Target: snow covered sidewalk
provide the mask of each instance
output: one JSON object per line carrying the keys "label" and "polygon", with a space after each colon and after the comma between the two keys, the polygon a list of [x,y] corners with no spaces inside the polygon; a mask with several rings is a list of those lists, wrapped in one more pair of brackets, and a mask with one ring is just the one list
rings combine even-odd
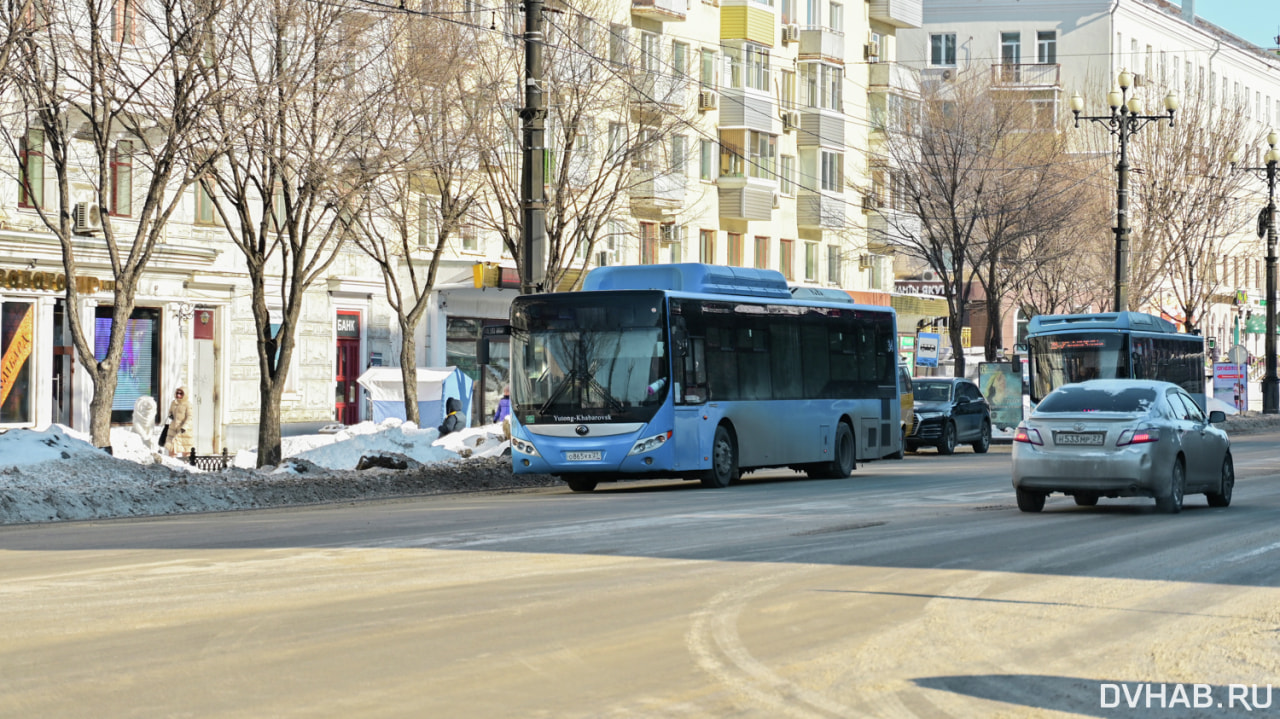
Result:
{"label": "snow covered sidewalk", "polygon": [[[45,430],[14,429],[0,435],[0,524],[216,511],[486,489],[555,485],[552,477],[512,475],[509,456],[502,454],[508,445],[499,425],[470,428],[440,439],[435,429],[421,429],[410,423],[389,420],[381,424],[363,423],[332,435],[311,435],[289,438],[282,443],[286,461],[278,468],[253,469],[256,457],[251,451],[238,454],[232,469],[206,473],[151,451],[146,442],[129,428],[114,428],[111,435],[114,456],[92,446],[85,435],[56,424]],[[373,454],[407,458],[409,470],[354,470],[360,459]]]}

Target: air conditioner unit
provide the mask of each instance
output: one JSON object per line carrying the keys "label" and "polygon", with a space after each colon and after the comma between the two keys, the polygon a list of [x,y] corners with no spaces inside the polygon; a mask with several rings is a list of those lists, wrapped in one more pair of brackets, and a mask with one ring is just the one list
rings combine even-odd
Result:
{"label": "air conditioner unit", "polygon": [[780,209],[781,203],[781,193],[778,191],[774,191],[772,194],[772,209]]}
{"label": "air conditioner unit", "polygon": [[937,277],[936,273],[932,270],[924,270],[921,274],[921,279],[924,281],[935,281]]}
{"label": "air conditioner unit", "polygon": [[940,78],[944,81],[949,81],[953,79],[954,75],[953,71],[948,69],[943,71]]}
{"label": "air conditioner unit", "polygon": [[859,265],[861,269],[869,269],[874,267],[875,263],[875,255],[861,255],[859,259]]}
{"label": "air conditioner unit", "polygon": [[96,204],[85,202],[79,202],[74,205],[74,231],[78,233],[92,233],[101,230],[102,224],[100,207]]}
{"label": "air conditioner unit", "polygon": [[866,59],[877,58],[880,54],[880,50],[879,43],[874,41],[865,43],[864,48],[864,52]]}
{"label": "air conditioner unit", "polygon": [[660,241],[664,244],[671,244],[679,241],[677,225],[668,223],[660,225],[660,233],[661,231]]}
{"label": "air conditioner unit", "polygon": [[717,109],[718,103],[718,95],[716,91],[703,89],[699,92],[698,101],[698,108],[700,111],[713,110]]}
{"label": "air conditioner unit", "polygon": [[782,43],[791,43],[798,42],[800,37],[800,30],[798,24],[787,24],[782,27]]}
{"label": "air conditioner unit", "polygon": [[794,111],[783,111],[781,115],[784,131],[791,131],[799,128],[800,122],[799,113]]}

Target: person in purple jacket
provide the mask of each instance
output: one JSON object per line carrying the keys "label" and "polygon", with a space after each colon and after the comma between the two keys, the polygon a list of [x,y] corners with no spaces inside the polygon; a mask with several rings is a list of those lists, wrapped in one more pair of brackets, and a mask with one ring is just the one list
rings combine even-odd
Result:
{"label": "person in purple jacket", "polygon": [[510,416],[511,412],[510,401],[510,391],[509,386],[503,388],[503,396],[498,403],[494,418],[494,423],[500,423],[505,419]]}

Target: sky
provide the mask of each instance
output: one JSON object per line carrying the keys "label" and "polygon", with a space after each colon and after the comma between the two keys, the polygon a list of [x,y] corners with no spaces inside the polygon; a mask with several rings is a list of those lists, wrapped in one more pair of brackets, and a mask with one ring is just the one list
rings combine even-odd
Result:
{"label": "sky", "polygon": [[1280,3],[1275,0],[1197,0],[1195,3],[1196,15],[1229,31],[1236,35],[1257,45],[1268,48],[1276,47],[1275,36],[1280,34]]}

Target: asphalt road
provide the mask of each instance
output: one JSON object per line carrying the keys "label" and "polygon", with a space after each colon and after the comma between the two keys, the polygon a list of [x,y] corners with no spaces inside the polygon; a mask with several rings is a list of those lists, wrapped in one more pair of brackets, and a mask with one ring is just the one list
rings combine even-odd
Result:
{"label": "asphalt road", "polygon": [[863,464],[845,481],[753,476],[723,491],[664,481],[607,485],[587,496],[563,488],[266,511],[0,528],[0,717],[785,717],[1262,716],[1280,714],[1280,635],[1280,434],[1235,439],[1237,482],[1233,507],[1212,510],[1196,495],[1179,516],[1156,514],[1152,500],[1105,500],[1089,509],[1056,495],[1038,516],[1017,512],[1009,477],[1009,448]]}

